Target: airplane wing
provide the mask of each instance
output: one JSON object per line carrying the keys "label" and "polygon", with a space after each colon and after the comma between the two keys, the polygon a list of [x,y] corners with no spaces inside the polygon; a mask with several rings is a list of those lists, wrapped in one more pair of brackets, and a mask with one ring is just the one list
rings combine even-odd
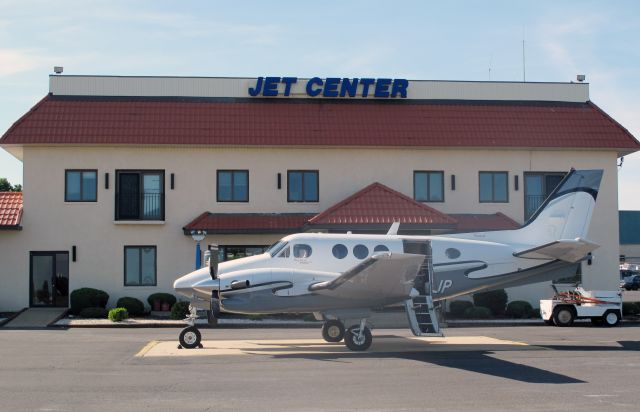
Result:
{"label": "airplane wing", "polygon": [[598,244],[579,238],[574,239],[563,239],[522,251],[513,254],[514,256],[523,258],[536,259],[548,259],[550,258],[557,259],[572,263],[578,262],[586,257],[588,253],[598,248]]}
{"label": "airplane wing", "polygon": [[338,277],[330,281],[316,283],[309,286],[309,291],[320,294],[334,297],[350,299],[375,299],[404,298],[408,297],[421,265],[424,260],[424,255],[409,254],[381,253],[372,256],[343,273]]}

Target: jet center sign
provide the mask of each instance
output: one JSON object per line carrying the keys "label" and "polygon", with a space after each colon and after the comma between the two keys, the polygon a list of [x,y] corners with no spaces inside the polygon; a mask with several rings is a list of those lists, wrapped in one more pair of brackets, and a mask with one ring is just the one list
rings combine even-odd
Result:
{"label": "jet center sign", "polygon": [[342,98],[407,98],[407,91],[410,83],[405,79],[375,78],[325,78],[315,77],[308,79],[301,79],[300,84],[297,77],[258,77],[253,85],[248,88],[248,94],[253,97],[277,97],[281,96],[288,97],[302,94],[311,97]]}

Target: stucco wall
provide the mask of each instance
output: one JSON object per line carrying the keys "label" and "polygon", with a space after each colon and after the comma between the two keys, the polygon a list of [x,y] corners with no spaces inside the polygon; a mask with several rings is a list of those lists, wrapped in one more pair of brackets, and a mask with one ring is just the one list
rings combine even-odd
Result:
{"label": "stucco wall", "polygon": [[[617,286],[618,248],[617,175],[615,152],[590,151],[460,150],[384,149],[342,148],[336,149],[135,147],[25,147],[24,152],[24,230],[11,240],[9,249],[1,248],[3,284],[10,285],[11,292],[0,296],[0,309],[28,306],[28,251],[52,251],[77,249],[77,262],[70,262],[70,289],[88,286],[104,289],[115,299],[125,295],[143,298],[160,289],[170,291],[173,279],[193,268],[194,242],[182,233],[182,227],[204,211],[234,213],[263,212],[320,212],[371,183],[377,181],[413,197],[413,170],[445,170],[445,202],[428,204],[444,213],[489,213],[502,212],[522,223],[524,213],[523,171],[566,171],[570,168],[604,168],[605,172],[589,235],[590,239],[602,245],[596,252],[592,266],[584,266],[584,288],[609,289]],[[119,169],[165,169],[166,221],[162,224],[114,224],[115,171]],[[157,245],[158,271],[158,287],[123,287],[124,245]],[[65,203],[64,198],[64,169],[98,169],[98,201],[94,203]],[[250,201],[246,203],[216,203],[216,173],[217,169],[249,169]],[[287,203],[286,174],[288,169],[319,169],[320,190],[318,203]],[[509,171],[509,203],[479,203],[478,171]],[[236,244],[271,244],[278,236],[210,236],[203,243]],[[548,294],[544,286],[511,289],[510,296],[535,300]],[[514,191],[513,174],[519,174],[520,190]],[[456,174],[456,191],[451,191],[450,174]],[[175,173],[175,190],[169,188],[169,175]],[[276,188],[277,173],[282,173],[282,190]],[[104,173],[109,173],[110,187],[105,190]],[[0,233],[0,243],[13,236]]]}

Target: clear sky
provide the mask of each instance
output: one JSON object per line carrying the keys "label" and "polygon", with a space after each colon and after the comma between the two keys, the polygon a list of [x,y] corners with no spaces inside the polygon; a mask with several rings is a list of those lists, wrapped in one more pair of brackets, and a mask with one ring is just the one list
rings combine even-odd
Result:
{"label": "clear sky", "polygon": [[[64,66],[64,74],[212,76],[289,76],[381,77],[446,80],[490,80],[521,81],[523,77],[522,40],[525,40],[526,81],[572,81],[577,74],[585,74],[590,85],[591,99],[640,139],[640,1],[490,1],[331,1],[313,2],[291,1],[89,1],[52,1],[0,0],[0,134],[48,92],[48,77],[54,65]],[[619,174],[620,209],[640,209],[640,153],[626,157]],[[14,183],[22,183],[22,163],[0,149],[0,174]]]}

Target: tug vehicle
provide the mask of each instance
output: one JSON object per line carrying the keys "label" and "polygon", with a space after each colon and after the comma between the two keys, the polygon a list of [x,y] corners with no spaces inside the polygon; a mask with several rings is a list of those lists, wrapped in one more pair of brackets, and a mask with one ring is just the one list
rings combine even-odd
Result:
{"label": "tug vehicle", "polygon": [[622,295],[621,291],[586,291],[582,287],[578,286],[570,290],[559,292],[555,285],[551,285],[555,292],[552,299],[546,299],[540,300],[540,313],[542,318],[547,325],[554,325],[562,327],[567,327],[572,325],[576,319],[590,319],[593,324],[610,327],[618,325],[622,317]]}

